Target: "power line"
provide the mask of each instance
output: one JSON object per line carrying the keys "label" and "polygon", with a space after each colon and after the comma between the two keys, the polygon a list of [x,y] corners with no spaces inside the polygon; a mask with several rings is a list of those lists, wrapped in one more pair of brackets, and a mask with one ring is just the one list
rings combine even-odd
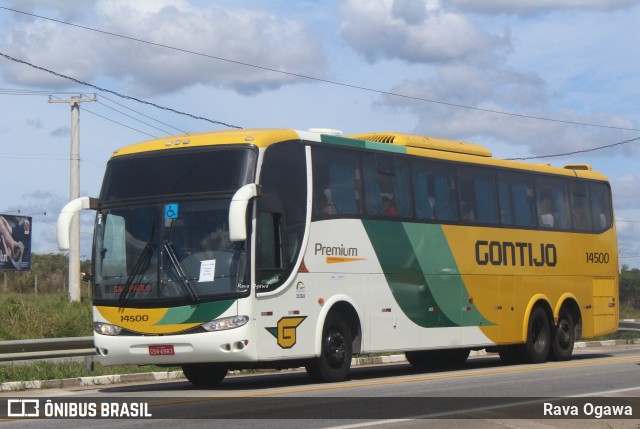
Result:
{"label": "power line", "polygon": [[57,156],[63,156],[65,155],[47,154],[22,154],[16,153],[14,154],[4,154],[0,155],[0,159],[28,160],[38,160],[61,161],[67,161],[69,160],[68,156],[64,158],[60,158]]}
{"label": "power line", "polygon": [[142,123],[143,124],[169,135],[173,134],[157,127],[132,116],[112,107],[100,102],[101,101],[97,101],[97,103],[122,115]]}
{"label": "power line", "polygon": [[[182,133],[183,134],[187,134],[188,132],[184,130],[182,130],[164,122],[147,115],[141,112],[135,110],[123,104],[117,102],[103,95],[100,96],[110,102],[122,107],[135,113],[158,123],[174,129]],[[104,103],[99,103],[102,104]]]}
{"label": "power line", "polygon": [[154,135],[145,132],[127,125],[109,118],[100,114],[94,112],[86,108],[85,107],[84,111],[91,114],[106,120],[117,124],[132,130],[146,135],[152,138],[157,139],[158,137]]}
{"label": "power line", "polygon": [[77,92],[67,92],[51,90],[29,90],[9,88],[0,88],[0,94],[9,95],[26,95],[30,96],[47,95],[52,93],[61,94],[77,94]]}
{"label": "power line", "polygon": [[[11,88],[0,88],[0,94],[5,95],[13,95],[34,96],[49,95],[56,98],[59,98],[50,94],[76,94],[79,92],[66,92],[42,90],[27,90]],[[183,134],[187,134],[187,131],[183,130],[138,111],[105,96],[101,94],[101,98],[105,99],[112,103],[137,114],[153,121],[171,128]],[[166,131],[119,110],[97,100],[97,102],[105,107],[146,125],[169,135],[173,134],[173,133]]]}
{"label": "power line", "polygon": [[25,15],[87,30],[145,44],[212,59],[252,68],[333,85],[379,94],[459,108],[483,112],[510,116],[522,118],[582,126],[630,131],[640,131],[638,128],[631,128],[557,119],[523,114],[483,108],[454,103],[414,96],[371,88],[358,85],[280,70],[268,67],[198,52],[159,43],[149,41],[133,37],[68,22],[26,12],[6,7],[0,6],[1,9]]}
{"label": "power line", "polygon": [[640,136],[635,138],[611,144],[596,147],[588,149],[574,151],[555,154],[542,155],[525,157],[505,158],[507,160],[524,160],[541,159],[559,157],[578,154],[582,153],[586,153],[609,148],[630,143],[636,141],[640,140]]}
{"label": "power line", "polygon": [[147,101],[139,99],[138,98],[126,95],[86,82],[33,64],[26,61],[15,58],[4,53],[0,52],[0,56],[4,57],[12,61],[26,65],[38,70],[44,71],[61,78],[67,79],[82,85],[88,86],[102,92],[106,92],[117,96],[124,99],[132,100],[137,102],[155,107],[162,110],[170,111],[174,113],[190,117],[194,119],[206,121],[215,124],[225,126],[231,128],[241,129],[242,127],[218,121],[184,112],[168,107],[163,106]]}

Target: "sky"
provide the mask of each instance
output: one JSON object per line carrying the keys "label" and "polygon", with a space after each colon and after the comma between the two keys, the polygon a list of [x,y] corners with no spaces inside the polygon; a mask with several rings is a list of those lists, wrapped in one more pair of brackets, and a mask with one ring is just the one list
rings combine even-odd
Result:
{"label": "sky", "polygon": [[[640,268],[640,174],[638,170],[640,155],[640,0],[306,0],[294,2],[281,0],[0,0],[0,147],[0,213],[33,215],[33,253],[56,253],[55,225],[60,208],[69,200],[70,104],[49,102],[96,94],[97,101],[80,103],[81,195],[98,196],[107,160],[115,149],[137,142],[177,134],[239,127],[308,129],[314,127],[337,129],[346,134],[392,131],[469,141],[489,147],[496,158],[541,157],[580,151],[588,152],[534,159],[527,162],[557,164],[586,163],[607,176],[612,184],[621,264]],[[81,216],[81,257],[89,259],[93,218],[89,211]]]}

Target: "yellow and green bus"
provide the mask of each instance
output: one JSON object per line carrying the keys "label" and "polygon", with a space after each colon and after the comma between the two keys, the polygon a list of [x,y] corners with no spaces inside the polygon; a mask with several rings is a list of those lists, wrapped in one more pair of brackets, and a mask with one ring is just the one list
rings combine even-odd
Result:
{"label": "yellow and green bus", "polygon": [[403,351],[410,363],[418,367],[464,363],[472,349],[498,352],[505,362],[539,362],[571,359],[575,340],[615,332],[618,324],[618,258],[610,187],[605,177],[587,165],[568,165],[562,168],[495,159],[487,148],[469,143],[397,133],[376,133],[346,136],[335,130],[246,129],[185,135],[144,142],[115,151],[108,164],[99,199],[84,197],[66,204],[58,223],[59,248],[68,248],[69,220],[78,209],[91,208],[97,210],[92,260],[94,336],[98,357],[103,364],[181,365],[188,380],[197,385],[217,385],[230,369],[304,367],[315,380],[332,382],[346,379],[353,354]]}

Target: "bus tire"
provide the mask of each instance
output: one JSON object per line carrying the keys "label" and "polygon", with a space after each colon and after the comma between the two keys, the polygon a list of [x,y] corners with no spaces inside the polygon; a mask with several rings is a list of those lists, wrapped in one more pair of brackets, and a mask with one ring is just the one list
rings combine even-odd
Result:
{"label": "bus tire", "polygon": [[321,382],[336,382],[345,380],[347,378],[350,368],[352,356],[352,333],[350,328],[343,318],[338,313],[330,312],[327,317],[323,329],[321,351],[320,356],[307,364],[306,369],[309,375],[313,380]]}
{"label": "bus tire", "polygon": [[526,342],[520,348],[521,360],[526,363],[541,363],[546,361],[549,354],[551,338],[551,331],[549,318],[545,310],[539,306],[535,306],[532,310],[529,320],[528,325]]}
{"label": "bus tire", "polygon": [[183,372],[188,381],[198,387],[213,387],[219,384],[225,377],[228,371],[228,369],[215,364],[203,363],[199,363],[197,364],[188,364],[182,365]]}
{"label": "bus tire", "polygon": [[557,325],[553,330],[551,342],[551,347],[549,353],[550,360],[565,361],[571,358],[575,342],[576,335],[575,328],[575,323],[572,315],[568,312],[560,314]]}

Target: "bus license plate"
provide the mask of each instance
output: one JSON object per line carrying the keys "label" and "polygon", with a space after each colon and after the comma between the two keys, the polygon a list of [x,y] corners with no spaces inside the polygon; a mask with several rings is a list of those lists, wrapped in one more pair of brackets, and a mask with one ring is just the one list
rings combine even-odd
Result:
{"label": "bus license plate", "polygon": [[174,347],[173,345],[150,345],[148,349],[149,351],[149,355],[173,355],[175,354]]}

